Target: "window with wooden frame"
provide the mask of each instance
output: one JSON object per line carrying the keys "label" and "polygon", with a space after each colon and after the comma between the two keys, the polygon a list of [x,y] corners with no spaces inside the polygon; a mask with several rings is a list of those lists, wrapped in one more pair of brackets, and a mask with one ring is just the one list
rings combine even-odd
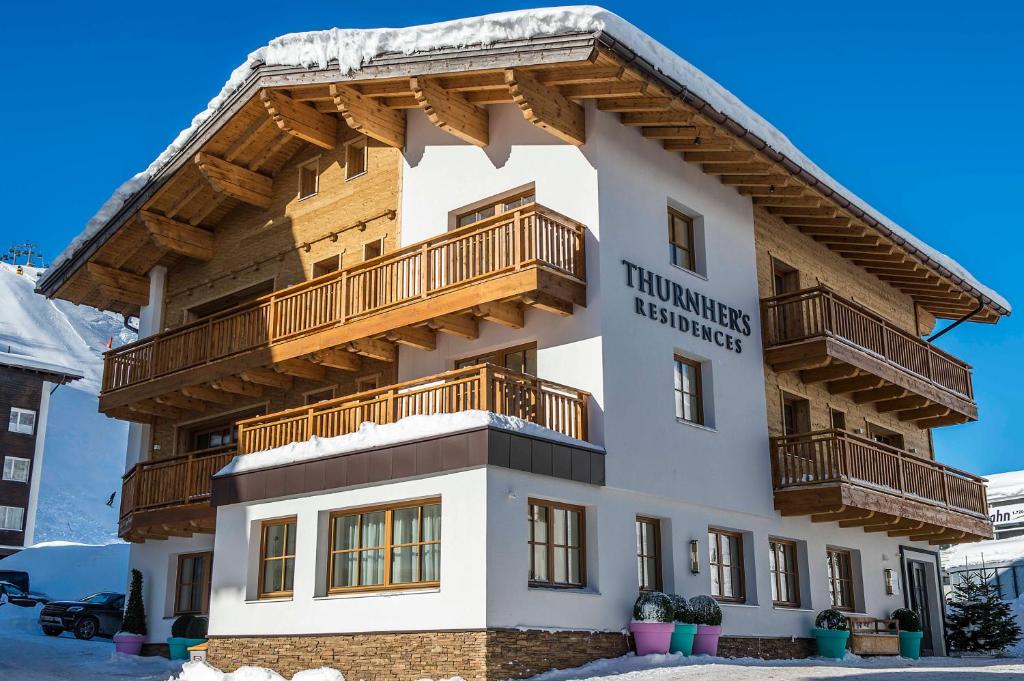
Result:
{"label": "window with wooden frame", "polygon": [[904,436],[900,433],[885,428],[870,422],[866,422],[868,437],[877,442],[901,450],[905,449],[905,443]]}
{"label": "window with wooden frame", "polygon": [[535,191],[531,189],[526,191],[512,194],[480,206],[457,214],[455,224],[456,228],[467,226],[495,216],[514,211],[519,208],[535,203]]}
{"label": "window with wooden frame", "polygon": [[810,403],[807,399],[782,392],[782,418],[784,435],[789,436],[804,434],[811,431]]}
{"label": "window with wooden frame", "polygon": [[331,513],[327,589],[332,593],[351,591],[431,587],[440,585],[441,500],[433,500]]}
{"label": "window with wooden frame", "polygon": [[210,581],[212,562],[212,551],[178,555],[174,615],[195,614],[206,614],[209,609]]}
{"label": "window with wooden frame", "polygon": [[696,264],[694,236],[694,223],[692,218],[673,208],[668,207],[668,226],[670,250],[670,262],[674,265],[692,271],[696,271]]}
{"label": "window with wooden frame", "polygon": [[263,296],[274,291],[275,282],[273,278],[234,291],[222,296],[202,302],[187,309],[184,315],[185,323],[221,312]]}
{"label": "window with wooden frame", "polygon": [[528,506],[530,567],[529,572],[529,586],[578,588],[586,585],[585,562],[585,508],[553,502],[531,499]]}
{"label": "window with wooden frame", "polygon": [[314,196],[318,193],[319,186],[319,166],[320,160],[319,157],[303,164],[298,168],[298,199],[301,200]]}
{"label": "window with wooden frame", "polygon": [[367,157],[367,139],[363,137],[346,144],[346,162],[345,175],[346,181],[353,179],[366,173],[368,168]]}
{"label": "window with wooden frame", "polygon": [[708,532],[710,573],[712,595],[719,601],[740,603],[745,602],[745,582],[742,545],[742,537],[741,533],[711,528]]}
{"label": "window with wooden frame", "polygon": [[799,607],[800,603],[797,555],[797,546],[795,542],[781,539],[769,538],[770,556],[769,565],[771,577],[772,601],[776,607]]}
{"label": "window with wooden frame", "polygon": [[846,415],[843,411],[830,407],[829,411],[831,428],[841,430],[846,430]]}
{"label": "window with wooden frame", "polygon": [[31,470],[31,460],[27,458],[9,456],[5,456],[3,463],[2,480],[6,481],[28,483]]}
{"label": "window with wooden frame", "polygon": [[355,392],[359,393],[376,389],[379,387],[380,377],[379,373],[360,377],[355,380]]}
{"label": "window with wooden frame", "polygon": [[22,531],[23,527],[24,513],[24,507],[4,506],[0,505],[0,530]]}
{"label": "window with wooden frame", "polygon": [[36,412],[32,410],[15,407],[11,407],[9,419],[9,431],[27,435],[33,435],[36,421]]}
{"label": "window with wooden frame", "polygon": [[700,362],[675,354],[674,361],[674,384],[676,417],[681,420],[700,425],[705,423],[703,404],[702,369]]}
{"label": "window with wooden frame", "polygon": [[483,363],[490,363],[509,370],[533,376],[537,376],[537,354],[536,343],[529,343],[496,350],[488,353],[460,359],[455,362],[455,369],[465,368]]}
{"label": "window with wooden frame", "polygon": [[198,428],[192,431],[189,435],[190,444],[189,451],[198,451],[220,447],[226,447],[237,443],[237,430],[234,420],[226,423]]}
{"label": "window with wooden frame", "polygon": [[364,244],[363,249],[363,260],[366,261],[381,256],[383,253],[383,238],[381,238]]}
{"label": "window with wooden frame", "polygon": [[637,568],[639,588],[640,592],[662,591],[661,546],[661,528],[659,519],[637,516],[636,521]]}
{"label": "window with wooden frame", "polygon": [[853,581],[852,574],[852,554],[848,550],[832,548],[827,548],[827,564],[829,584],[829,594],[832,607],[838,610],[851,611],[855,609]]}
{"label": "window with wooden frame", "polygon": [[341,254],[335,254],[320,260],[313,263],[311,272],[313,279],[318,277],[340,270],[342,258]]}
{"label": "window with wooden frame", "polygon": [[311,405],[320,402],[332,399],[335,397],[336,390],[334,386],[324,388],[315,390],[303,394],[305,405]]}
{"label": "window with wooden frame", "polygon": [[260,571],[259,578],[259,598],[291,597],[293,589],[296,539],[295,541],[296,517],[264,521],[261,526]]}

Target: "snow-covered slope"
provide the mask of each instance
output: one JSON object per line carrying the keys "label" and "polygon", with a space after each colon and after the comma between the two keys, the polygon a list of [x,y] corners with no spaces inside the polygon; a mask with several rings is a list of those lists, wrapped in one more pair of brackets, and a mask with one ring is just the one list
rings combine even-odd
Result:
{"label": "snow-covered slope", "polygon": [[90,594],[102,591],[125,592],[128,572],[128,544],[92,545],[57,541],[38,544],[0,560],[0,570],[19,570],[29,573],[30,590],[46,594],[56,600],[77,599]]}
{"label": "snow-covered slope", "polygon": [[109,508],[105,503],[113,491],[119,493],[127,431],[127,425],[99,414],[97,400],[102,372],[102,354],[111,338],[115,347],[134,339],[134,334],[125,328],[120,318],[88,307],[74,305],[65,301],[51,301],[33,291],[42,270],[26,267],[21,275],[9,264],[0,264],[0,350],[31,356],[43,361],[74,368],[83,372],[84,378],[59,388],[51,395],[46,437],[35,538],[37,542],[57,539],[101,544],[116,540],[117,498]]}

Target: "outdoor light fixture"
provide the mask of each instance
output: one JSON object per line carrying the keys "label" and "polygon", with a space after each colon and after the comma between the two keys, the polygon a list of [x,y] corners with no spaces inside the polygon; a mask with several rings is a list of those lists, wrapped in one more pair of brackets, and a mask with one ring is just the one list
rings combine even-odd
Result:
{"label": "outdoor light fixture", "polygon": [[897,592],[895,580],[895,573],[893,569],[885,567],[884,572],[885,589],[887,595],[895,595]]}
{"label": "outdoor light fixture", "polygon": [[690,568],[692,574],[699,574],[700,570],[700,564],[698,554],[698,540],[693,538],[690,542]]}

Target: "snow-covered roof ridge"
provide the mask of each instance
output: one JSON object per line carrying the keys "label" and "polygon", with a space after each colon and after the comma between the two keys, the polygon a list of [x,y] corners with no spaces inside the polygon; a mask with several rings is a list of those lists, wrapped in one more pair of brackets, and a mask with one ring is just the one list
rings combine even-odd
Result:
{"label": "snow-covered roof ridge", "polygon": [[408,55],[442,49],[479,45],[486,47],[503,42],[566,34],[605,33],[622,43],[666,77],[672,79],[755,136],[891,232],[895,239],[904,241],[924,257],[1008,313],[1012,308],[1007,300],[981,282],[956,261],[923,242],[851,192],[811,161],[781,132],[718,83],[647,34],[615,14],[597,6],[566,6],[506,12],[411,27],[370,29],[332,29],[283,35],[251,53],[245,62],[234,70],[221,91],[149,166],[120,186],[87,224],[85,228],[52,263],[53,272],[95,236],[128,200],[177,155],[205,122],[214,116],[246,81],[253,69],[261,65],[328,69],[333,63],[343,73],[348,74],[378,56],[395,53]]}
{"label": "snow-covered roof ridge", "polygon": [[987,483],[986,483],[988,502],[999,501],[1006,499],[1024,498],[1024,471],[1012,471],[1010,472],[986,475]]}
{"label": "snow-covered roof ridge", "polygon": [[30,356],[22,354],[5,352],[0,351],[0,365],[19,368],[51,373],[57,375],[63,376],[71,380],[75,380],[84,378],[84,374],[81,370],[50,362],[46,362]]}

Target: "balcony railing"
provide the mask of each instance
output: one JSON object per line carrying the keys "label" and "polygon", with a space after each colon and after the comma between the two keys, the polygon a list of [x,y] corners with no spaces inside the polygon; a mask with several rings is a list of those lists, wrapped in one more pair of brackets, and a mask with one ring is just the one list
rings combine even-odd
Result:
{"label": "balcony railing", "polygon": [[235,445],[195,451],[179,456],[162,460],[143,462],[135,465],[123,478],[120,518],[135,512],[207,501],[211,493],[211,479],[213,474],[229,462],[235,454]]}
{"label": "balcony railing", "polygon": [[963,471],[912,455],[903,451],[845,431],[834,429],[790,436],[773,438],[771,444],[773,482],[775,490],[805,487],[826,483],[845,483],[987,518],[988,508],[983,479]]}
{"label": "balcony railing", "polygon": [[580,281],[585,280],[584,226],[537,204],[414,244],[374,259],[275,292],[255,300],[105,353],[103,392],[114,391],[235,355],[363,318],[533,266],[540,266]]}
{"label": "balcony railing", "polygon": [[941,388],[968,399],[973,399],[971,369],[969,365],[928,343],[898,328],[859,304],[842,297],[827,287],[821,286],[761,300],[765,349],[825,336],[834,337],[868,352],[895,367],[924,379]]}
{"label": "balcony railing", "polygon": [[589,393],[488,364],[483,364],[293,409],[240,421],[238,425],[239,451],[246,454],[309,439],[314,436],[329,437],[355,432],[363,422],[387,424],[408,416],[455,413],[470,410],[480,410],[518,417],[580,440],[587,440],[587,404]]}

